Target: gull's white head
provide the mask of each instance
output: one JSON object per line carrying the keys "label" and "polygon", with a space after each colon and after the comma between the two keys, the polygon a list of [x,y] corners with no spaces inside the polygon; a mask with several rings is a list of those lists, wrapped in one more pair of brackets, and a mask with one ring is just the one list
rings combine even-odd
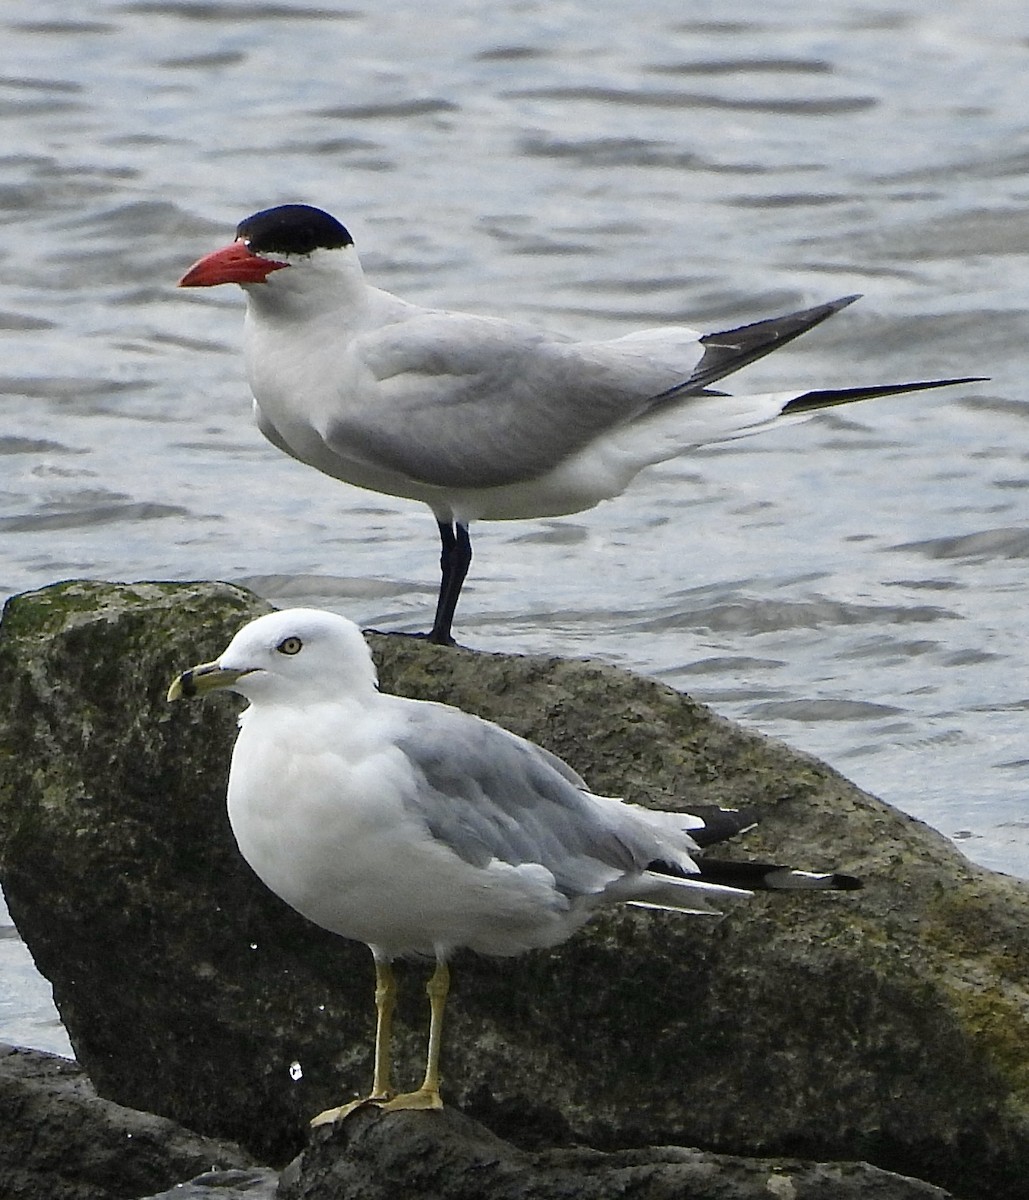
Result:
{"label": "gull's white head", "polygon": [[370,652],[357,625],[340,615],[319,609],[296,608],[267,614],[242,627],[216,661],[197,665],[178,676],[169,689],[168,700],[187,698],[218,689],[230,689],[258,703],[264,700],[315,701],[326,698],[367,695],[376,689],[376,673]]}

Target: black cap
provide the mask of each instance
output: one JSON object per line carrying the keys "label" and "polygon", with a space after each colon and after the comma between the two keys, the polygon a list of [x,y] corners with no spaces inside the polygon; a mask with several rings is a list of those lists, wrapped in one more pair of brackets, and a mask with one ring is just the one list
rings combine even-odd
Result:
{"label": "black cap", "polygon": [[275,253],[291,255],[306,255],[317,249],[334,249],[353,245],[353,240],[345,227],[328,213],[311,206],[300,204],[290,204],[263,210],[248,217],[239,224],[236,231],[237,238],[244,240],[254,253]]}

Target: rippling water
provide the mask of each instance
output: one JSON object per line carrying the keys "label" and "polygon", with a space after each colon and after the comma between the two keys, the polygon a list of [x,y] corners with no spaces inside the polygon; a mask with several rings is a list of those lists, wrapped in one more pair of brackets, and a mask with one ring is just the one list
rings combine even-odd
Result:
{"label": "rippling water", "polygon": [[[990,384],[871,403],[651,470],[621,500],[564,520],[477,526],[476,557],[457,623],[460,640],[477,648],[596,656],[664,679],[738,720],[820,755],[863,786],[943,830],[977,861],[1029,877],[1026,724],[1029,696],[1023,598],[1029,558],[1026,371],[1029,126],[1025,101],[1029,22],[1023,2],[956,0],[838,0],[721,4],[681,0],[333,4],[98,1],[73,18],[64,2],[6,6],[0,20],[0,339],[0,592],[6,595],[68,577],[235,579],[280,603],[322,603],[378,627],[424,628],[435,594],[438,550],[429,510],[334,484],[276,453],[252,427],[238,348],[243,298],[236,289],[177,292],[175,278],[254,209],[293,199],[322,205],[347,222],[373,281],[413,300],[514,317],[586,336],[611,336],[669,321],[716,329],[860,290],[865,301],[739,376],[756,390],[986,373]],[[0,1036],[60,1047],[16,938],[0,938]]]}

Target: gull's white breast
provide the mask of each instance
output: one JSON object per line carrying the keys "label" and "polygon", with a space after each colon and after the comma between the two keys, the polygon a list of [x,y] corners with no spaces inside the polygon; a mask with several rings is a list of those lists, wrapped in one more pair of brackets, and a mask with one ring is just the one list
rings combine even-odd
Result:
{"label": "gull's white breast", "polygon": [[488,954],[513,954],[560,941],[587,918],[588,911],[575,911],[555,888],[552,874],[538,863],[514,866],[495,860],[484,867],[473,866],[431,835],[414,807],[404,803],[416,780],[410,763],[390,738],[388,707],[331,704],[291,710],[286,705],[263,705],[245,712],[234,752],[228,790],[229,819],[241,853],[262,881],[283,900],[312,921],[339,934],[394,953],[432,954],[465,945]]}

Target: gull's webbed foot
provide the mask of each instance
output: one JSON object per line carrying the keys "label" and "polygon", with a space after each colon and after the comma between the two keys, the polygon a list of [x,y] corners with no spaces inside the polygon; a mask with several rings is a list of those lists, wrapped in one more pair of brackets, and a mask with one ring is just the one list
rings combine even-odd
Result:
{"label": "gull's webbed foot", "polygon": [[439,1090],[435,1088],[428,1088],[424,1086],[416,1091],[398,1095],[380,1105],[382,1110],[387,1112],[413,1110],[437,1110],[443,1108],[443,1103]]}
{"label": "gull's webbed foot", "polygon": [[354,1112],[366,1106],[386,1107],[391,1101],[389,1095],[377,1095],[373,1094],[355,1100],[336,1108],[325,1110],[310,1120],[309,1125],[314,1128],[344,1120]]}

